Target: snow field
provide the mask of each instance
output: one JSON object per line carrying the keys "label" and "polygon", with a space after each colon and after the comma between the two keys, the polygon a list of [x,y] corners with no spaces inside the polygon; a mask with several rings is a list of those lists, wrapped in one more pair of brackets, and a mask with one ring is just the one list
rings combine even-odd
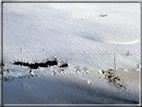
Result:
{"label": "snow field", "polygon": [[[119,59],[117,63],[120,64],[119,68],[128,68],[129,66],[134,67],[140,62],[138,61],[140,54],[140,47],[139,26],[138,19],[139,14],[135,10],[139,9],[137,4],[133,5],[133,9],[128,8],[129,4],[113,4],[110,11],[107,7],[110,4],[70,4],[70,6],[64,6],[67,4],[62,4],[62,7],[58,4],[32,4],[32,6],[29,4],[17,4],[4,4],[4,36],[4,44],[4,53],[11,53],[7,56],[4,56],[4,62],[13,62],[13,60],[18,61],[18,60],[26,62],[41,62],[46,59],[55,56],[70,63],[83,65],[88,64],[92,69],[96,69],[105,68],[105,69],[113,67],[113,56],[109,57],[102,57],[102,54],[107,53],[111,55],[115,52],[118,56],[120,55]],[[125,59],[125,56],[121,56],[120,54],[124,54],[127,49],[133,54],[130,58],[131,58],[130,62],[126,64],[127,63],[120,61]],[[98,10],[101,14],[102,12],[107,13],[111,13],[106,17],[102,18],[97,16],[97,11],[95,10],[101,8],[102,5],[105,8]],[[122,11],[121,7],[128,7],[125,9],[129,10],[126,12]],[[116,8],[116,6],[122,6],[114,11],[112,8]],[[106,64],[102,59],[109,60]],[[119,12],[119,15],[111,15],[115,13]],[[125,21],[130,21],[135,24],[126,22]],[[22,53],[20,52],[20,48],[22,48]],[[85,19],[81,20],[82,17],[85,17]],[[6,9],[10,6],[10,10]],[[35,10],[34,6],[39,8],[36,9]],[[12,35],[12,39],[9,39],[11,36]],[[9,30],[5,28],[11,28]],[[16,32],[12,32],[15,30],[16,28]],[[84,12],[84,7],[86,9]],[[44,52],[42,51],[44,47]],[[123,21],[121,24],[120,21]]]}
{"label": "snow field", "polygon": [[[106,3],[68,3],[70,4],[62,3],[39,3],[3,3],[3,59],[5,65],[3,69],[4,74],[3,89],[3,97],[4,104],[137,104],[139,100],[139,82],[138,78],[139,72],[139,68],[135,69],[140,63],[140,5],[138,4],[121,3],[117,4]],[[128,85],[126,90],[119,90],[106,82],[108,82],[99,72],[100,69],[105,70],[114,68],[114,51],[116,56],[116,65],[118,73],[126,83]],[[33,69],[23,66],[12,65],[13,63],[18,61],[32,63],[38,63],[45,62],[49,60],[55,60],[56,58],[59,64],[45,68],[41,67],[37,69]],[[65,68],[58,67],[66,62],[69,66]],[[105,17],[99,17],[100,14],[109,14]],[[128,50],[130,54],[127,55]]]}

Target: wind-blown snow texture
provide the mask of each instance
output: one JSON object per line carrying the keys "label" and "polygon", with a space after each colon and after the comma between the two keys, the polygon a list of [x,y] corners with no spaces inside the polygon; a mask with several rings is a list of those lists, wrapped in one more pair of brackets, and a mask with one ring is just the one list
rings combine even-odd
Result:
{"label": "wind-blown snow texture", "polygon": [[[115,51],[116,57],[116,64],[117,68],[136,68],[140,63],[140,4],[134,3],[121,3],[117,4],[113,3],[48,3],[4,3],[3,6],[3,58],[5,65],[6,65],[4,69],[10,69],[10,73],[6,72],[4,76],[11,76],[16,80],[9,83],[5,82],[3,85],[4,91],[4,103],[78,103],[83,103],[83,100],[79,100],[84,96],[81,95],[84,90],[76,91],[80,93],[75,93],[73,89],[72,84],[76,82],[71,79],[76,79],[78,82],[74,86],[74,87],[78,86],[78,87],[74,90],[79,90],[81,86],[78,85],[80,81],[88,81],[86,82],[80,82],[81,84],[92,84],[93,86],[87,89],[85,85],[85,90],[89,90],[94,93],[93,88],[94,86],[98,92],[100,88],[96,88],[93,84],[94,78],[92,75],[98,75],[94,73],[100,69],[106,69],[113,68],[113,55]],[[25,79],[21,80],[17,79],[18,76],[27,75],[29,71],[29,67],[22,67],[10,64],[16,61],[28,62],[30,63],[41,62],[45,62],[51,59],[51,60],[56,58],[59,62],[59,66],[63,63],[68,63],[69,67],[64,71],[57,66],[46,68],[42,68],[34,70],[34,74],[40,76],[30,80]],[[118,99],[114,102],[114,98],[112,98],[112,101],[99,101],[103,98],[98,96],[98,100],[93,98],[94,96],[90,98],[91,93],[88,95],[88,93],[84,93],[85,97],[87,96],[85,103],[107,103],[129,103],[129,101],[117,101]],[[20,99],[18,97],[13,99],[14,95],[21,96],[26,95],[19,92],[22,91],[28,95],[31,94],[31,97],[20,97],[25,99]],[[69,92],[70,98],[78,95],[75,100],[72,100],[64,96]],[[38,96],[39,99],[25,100],[23,100],[34,96]],[[62,77],[63,74],[70,77],[69,73],[76,75],[69,79],[63,75],[64,79]],[[57,92],[57,87],[59,87],[59,97],[56,96],[55,101],[53,98]],[[54,80],[53,72],[56,72],[59,77]],[[105,86],[110,87],[109,85],[98,84],[98,86],[105,88]],[[7,99],[7,98],[11,92],[15,93],[11,97]],[[48,84],[51,87],[49,88],[45,85],[40,83],[41,82]],[[100,17],[100,14],[104,15],[109,14],[105,17]],[[45,88],[47,92],[51,93],[51,95],[45,93]],[[129,50],[129,56],[126,56],[126,54]],[[27,87],[30,88],[25,90],[23,87]],[[14,90],[17,89],[21,91],[16,92]],[[40,93],[36,92],[40,89]],[[20,84],[23,84],[22,87],[20,87]],[[106,100],[109,97],[105,96]],[[90,76],[83,76],[88,74]],[[62,88],[60,87],[64,87],[64,92]],[[52,100],[50,100],[49,95],[50,96]],[[30,85],[26,84],[29,82]],[[70,79],[72,83],[69,82]],[[48,97],[48,102],[46,100]],[[60,86],[53,86],[58,85]],[[53,88],[54,92],[52,90]]]}
{"label": "wind-blown snow texture", "polygon": [[[14,4],[4,3],[3,22],[3,27],[4,35],[3,44],[4,62],[22,61],[31,62],[41,61],[52,56],[56,56],[61,59],[71,64],[83,66],[85,65],[92,69],[111,68],[113,67],[113,53],[116,52],[117,66],[118,68],[135,67],[140,61],[140,12],[139,4],[91,4],[84,3],[80,4],[54,4],[37,4],[32,3],[24,4],[25,3],[18,4]],[[126,57],[125,55],[121,55],[128,51],[133,55]],[[110,14],[106,17],[98,17],[99,14]],[[22,48],[22,53],[20,53],[20,48]],[[106,52],[110,55],[102,55],[106,53]],[[44,47],[44,52],[42,51]]]}

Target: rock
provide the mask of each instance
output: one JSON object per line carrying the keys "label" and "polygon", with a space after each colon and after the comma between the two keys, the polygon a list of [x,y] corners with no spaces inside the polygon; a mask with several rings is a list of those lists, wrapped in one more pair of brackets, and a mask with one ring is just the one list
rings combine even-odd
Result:
{"label": "rock", "polygon": [[99,70],[99,71],[100,74],[104,74],[104,71],[103,70]]}

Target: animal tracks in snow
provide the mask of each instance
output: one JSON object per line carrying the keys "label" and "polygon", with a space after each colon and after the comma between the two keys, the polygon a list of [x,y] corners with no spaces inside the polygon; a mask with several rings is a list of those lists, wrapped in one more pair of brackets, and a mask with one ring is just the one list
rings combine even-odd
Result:
{"label": "animal tracks in snow", "polygon": [[7,82],[11,82],[18,78],[23,79],[29,78],[38,77],[38,75],[27,74],[23,76],[20,76],[16,77],[12,76],[3,77],[3,81]]}

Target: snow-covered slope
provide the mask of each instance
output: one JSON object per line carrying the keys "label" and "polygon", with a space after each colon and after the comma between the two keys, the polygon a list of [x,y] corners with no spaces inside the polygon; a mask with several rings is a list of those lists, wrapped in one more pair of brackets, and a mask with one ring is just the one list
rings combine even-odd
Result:
{"label": "snow-covered slope", "polygon": [[[3,14],[4,18],[3,26],[4,36],[3,42],[4,61],[7,62],[19,61],[34,62],[41,62],[45,59],[55,56],[70,63],[75,65],[78,64],[81,66],[87,66],[92,69],[109,68],[113,68],[113,53],[116,52],[117,68],[132,67],[136,67],[136,65],[140,63],[140,15],[139,4],[99,4],[93,3],[89,4],[85,3],[79,4],[54,4],[56,3],[48,4],[35,4],[26,4],[4,3],[4,10]],[[127,57],[124,55],[128,49],[131,55],[132,56]],[[108,17],[99,17],[99,14],[108,14]],[[20,53],[20,48],[22,48],[22,53]],[[107,53],[107,51],[108,55],[102,55]],[[44,52],[42,51],[44,47]]]}
{"label": "snow-covered slope", "polygon": [[[74,79],[78,81],[86,81],[85,83],[90,84],[94,80],[92,75],[99,75],[96,72],[100,69],[106,69],[113,68],[114,62],[114,51],[116,56],[116,64],[117,68],[136,68],[140,63],[140,4],[135,3],[121,3],[117,4],[113,3],[49,3],[4,3],[3,6],[3,58],[5,65],[4,72],[5,72],[4,76],[14,78],[15,81],[12,81],[11,84],[7,82],[3,84],[4,88],[4,103],[35,103],[36,99],[30,102],[26,102],[25,100],[20,101],[16,99],[11,98],[7,99],[11,91],[20,96],[22,96],[20,92],[15,93],[14,89],[9,88],[13,86],[18,90],[23,90],[24,93],[31,93],[31,98],[34,96],[39,96],[40,99],[38,103],[76,103],[69,99],[64,102],[64,98],[60,101],[57,100],[64,96],[62,96],[53,101],[47,102],[45,98],[50,96],[47,95],[44,99],[44,90],[47,89],[49,93],[51,90],[51,95],[55,95],[52,90],[52,88],[57,88],[57,86],[54,86],[49,89],[46,85],[41,84],[45,88],[41,88],[42,93],[40,92],[41,95],[38,95],[36,91],[31,91],[33,90],[40,89],[40,81],[48,84],[49,86],[54,85],[59,85],[59,87],[65,87],[69,90],[73,85],[68,86],[66,82],[64,83],[63,81],[68,81],[65,75],[62,80],[62,75],[65,74],[70,77],[69,73],[74,75],[70,81]],[[66,63],[69,65],[63,73],[62,69],[58,67],[60,66],[55,66],[47,68],[41,68],[34,70],[34,74],[38,75],[37,79],[30,80],[30,83],[27,79],[22,81],[16,78],[19,76],[28,75],[29,71],[29,67],[23,67],[11,64],[17,61],[32,63],[36,63],[45,62],[48,60],[56,59],[58,60],[59,64]],[[30,84],[29,89],[25,91],[20,85],[25,83],[25,81]],[[61,74],[58,78],[54,79],[54,73]],[[83,97],[81,95],[82,91],[76,91],[80,93],[78,100]],[[91,101],[92,104],[99,101],[103,99],[101,97],[100,100]],[[102,85],[98,84],[103,88],[107,85]],[[108,14],[108,15],[104,17],[99,16],[104,15]],[[8,68],[11,72],[6,72]],[[117,103],[126,103],[122,101],[123,102],[114,102]],[[91,87],[95,87],[97,85],[95,84]],[[24,85],[23,87],[28,87],[28,85]],[[62,88],[61,88],[59,92],[62,95],[61,93]],[[138,95],[136,95],[136,99],[138,100]],[[43,76],[47,72],[46,77]],[[128,56],[125,54],[129,52]],[[69,95],[74,91],[73,89]],[[84,95],[87,96],[88,92]],[[97,78],[96,81],[100,81]],[[58,84],[59,79],[61,81]],[[78,88],[74,90],[80,90]],[[73,80],[71,83],[74,84]],[[107,86],[111,89],[108,84]],[[89,96],[87,99],[90,100]],[[107,101],[101,102],[106,103]],[[85,90],[87,86],[85,85]],[[112,103],[111,101],[107,103]],[[83,82],[79,83],[84,84]],[[49,78],[46,80],[48,76]],[[78,85],[74,85],[75,87]]]}

